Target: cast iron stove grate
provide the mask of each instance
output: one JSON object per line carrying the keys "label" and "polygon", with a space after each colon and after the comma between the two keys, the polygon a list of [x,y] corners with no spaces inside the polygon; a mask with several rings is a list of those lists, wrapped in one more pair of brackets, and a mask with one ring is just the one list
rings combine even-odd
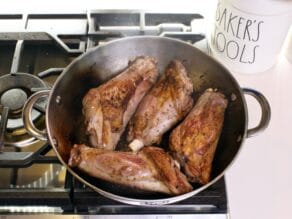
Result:
{"label": "cast iron stove grate", "polygon": [[[25,72],[25,76],[30,77],[38,81],[42,79],[46,81],[38,86],[32,86],[26,89],[20,86],[25,92],[13,89],[14,94],[18,96],[22,102],[37,90],[50,88],[57,77],[72,60],[93,46],[100,45],[108,41],[126,36],[143,35],[157,35],[181,39],[193,44],[205,37],[201,30],[196,28],[198,23],[202,24],[203,18],[200,14],[166,13],[139,11],[96,11],[91,11],[75,13],[55,13],[0,15],[0,77],[5,78],[16,76]],[[3,135],[0,142],[4,147],[4,152],[0,154],[0,173],[11,169],[12,173],[7,186],[0,186],[0,212],[5,214],[11,212],[10,207],[17,206],[22,213],[21,207],[34,206],[46,206],[60,208],[62,213],[69,214],[76,213],[87,214],[189,214],[212,213],[225,214],[227,210],[227,199],[224,178],[199,194],[181,202],[165,206],[149,208],[135,206],[131,206],[114,201],[101,196],[76,180],[67,172],[64,178],[64,182],[61,187],[47,186],[39,186],[44,177],[25,186],[16,184],[20,175],[19,171],[38,165],[61,166],[56,156],[51,154],[51,145],[47,142],[41,142],[28,135],[19,141],[18,136],[10,136],[14,127],[9,128],[5,121],[10,116],[19,117],[21,107],[14,102],[6,102],[7,98],[2,98],[1,104],[8,104],[16,112],[7,114],[1,105]],[[45,100],[35,107],[39,115],[44,115]],[[22,149],[37,142],[39,146],[35,150],[29,151]],[[0,85],[0,96],[11,94],[11,92],[7,94],[8,89],[1,90]],[[58,178],[59,168],[54,176]]]}

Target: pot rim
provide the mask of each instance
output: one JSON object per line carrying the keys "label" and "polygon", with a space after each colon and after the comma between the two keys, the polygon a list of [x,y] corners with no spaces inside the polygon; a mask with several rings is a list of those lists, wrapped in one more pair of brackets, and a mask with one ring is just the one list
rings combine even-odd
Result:
{"label": "pot rim", "polygon": [[[102,195],[108,198],[127,204],[142,206],[153,206],[169,204],[181,201],[199,193],[218,181],[233,164],[238,157],[239,154],[242,149],[242,146],[245,140],[247,135],[248,119],[248,114],[246,101],[242,89],[239,85],[237,81],[228,69],[219,62],[214,58],[204,53],[192,45],[181,40],[166,37],[154,36],[132,36],[130,37],[126,37],[111,41],[105,44],[94,47],[89,49],[89,50],[73,60],[63,71],[54,84],[49,95],[48,99],[48,103],[46,109],[46,125],[48,138],[59,160],[73,176],[90,188]],[[240,145],[238,150],[232,160],[222,172],[208,183],[190,192],[180,195],[166,198],[156,199],[144,199],[130,198],[114,194],[103,190],[88,182],[77,174],[73,169],[68,166],[59,153],[55,145],[51,134],[49,116],[49,109],[51,101],[55,101],[52,98],[55,88],[62,80],[70,70],[74,65],[85,57],[94,52],[108,45],[113,44],[124,41],[130,40],[132,39],[152,39],[174,41],[172,42],[183,44],[188,46],[202,54],[217,64],[227,73],[228,73],[233,82],[237,87],[241,96],[243,104],[245,116],[245,124],[244,131]]]}

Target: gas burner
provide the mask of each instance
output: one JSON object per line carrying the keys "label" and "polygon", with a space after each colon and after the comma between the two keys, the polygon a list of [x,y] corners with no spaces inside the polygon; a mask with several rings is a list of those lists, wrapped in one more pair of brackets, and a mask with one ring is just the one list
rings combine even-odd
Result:
{"label": "gas burner", "polygon": [[[180,39],[192,44],[205,38],[202,28],[205,22],[202,16],[196,13],[159,12],[123,10],[119,11],[109,10],[90,10],[77,12],[22,14],[0,16],[0,34],[0,117],[9,118],[4,141],[6,147],[0,155],[1,178],[0,183],[0,213],[18,212],[25,213],[27,217],[38,212],[40,218],[46,213],[52,213],[53,218],[59,212],[64,216],[88,217],[95,214],[107,218],[122,218],[127,214],[134,218],[191,218],[228,218],[228,205],[224,177],[199,194],[176,204],[148,208],[139,206],[131,206],[113,201],[100,195],[77,180],[67,171],[62,167],[49,142],[40,141],[30,136],[22,126],[21,111],[23,105],[33,92],[45,88],[45,84],[53,84],[63,69],[79,55],[92,47],[117,38],[137,35],[162,36]],[[38,129],[45,129],[45,117],[40,103],[36,103],[33,112],[34,123]],[[5,122],[0,120],[0,151],[1,149],[1,126],[6,127]],[[18,72],[28,72],[32,74],[18,74]],[[45,83],[38,79],[44,79]]]}
{"label": "gas burner", "polygon": [[[22,144],[19,142],[32,142],[33,138],[26,133],[23,122],[22,117],[22,109],[25,103],[29,96],[33,94],[34,90],[44,89],[48,88],[47,84],[42,80],[36,76],[26,73],[16,73],[12,74],[7,74],[0,77],[0,115],[2,115],[4,107],[8,108],[9,111],[7,121],[5,141],[6,145],[20,146]],[[41,120],[42,114],[42,108],[44,108],[45,100],[40,100],[37,107],[32,112],[32,118],[34,122]],[[17,139],[17,141],[14,140]]]}

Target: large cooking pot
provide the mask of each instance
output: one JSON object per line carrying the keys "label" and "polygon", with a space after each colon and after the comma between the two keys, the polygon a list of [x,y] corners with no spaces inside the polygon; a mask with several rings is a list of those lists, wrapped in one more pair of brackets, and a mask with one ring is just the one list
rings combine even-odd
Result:
{"label": "large cooking pot", "polygon": [[[49,139],[59,159],[71,174],[83,183],[106,197],[125,203],[139,205],[159,205],[177,202],[190,197],[205,189],[217,181],[234,160],[240,149],[244,140],[266,128],[270,119],[270,107],[265,97],[255,90],[249,89],[241,89],[229,71],[216,61],[191,45],[181,41],[162,37],[143,36],[119,39],[94,48],[74,60],[61,74],[50,91],[40,91],[31,96],[24,107],[23,116],[25,126],[30,134],[40,139]],[[158,61],[158,67],[161,73],[172,59],[182,60],[194,85],[195,97],[210,87],[217,88],[225,94],[229,101],[223,128],[214,159],[211,180],[208,184],[201,186],[194,185],[194,190],[186,194],[171,197],[162,194],[138,191],[103,181],[89,176],[75,169],[70,168],[67,164],[70,150],[74,143],[81,143],[85,141],[82,114],[82,98],[90,88],[95,87],[110,79],[127,67],[129,61],[136,57],[147,55],[156,57]],[[46,131],[40,131],[32,124],[31,111],[34,103],[43,96],[49,96],[46,111]],[[245,98],[246,94],[253,96],[260,104],[262,111],[261,119],[256,127],[248,130],[248,113]]]}

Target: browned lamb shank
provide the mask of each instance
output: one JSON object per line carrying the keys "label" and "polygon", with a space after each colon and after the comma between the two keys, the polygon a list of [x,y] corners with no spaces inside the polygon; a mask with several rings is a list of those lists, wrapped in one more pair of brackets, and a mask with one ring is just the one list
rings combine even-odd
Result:
{"label": "browned lamb shank", "polygon": [[222,93],[208,89],[200,97],[192,110],[180,125],[173,130],[170,137],[170,148],[173,153],[175,158],[179,161],[185,173],[190,181],[205,184],[209,182],[212,167],[212,163],[217,144],[220,137],[224,119],[225,110],[227,106],[227,101],[225,97]]}
{"label": "browned lamb shank", "polygon": [[86,129],[92,146],[109,150],[114,150],[128,122],[136,110],[137,107],[141,100],[149,89],[154,85],[158,77],[157,62],[155,58],[145,56],[147,57],[140,57],[131,63],[129,67],[117,76],[96,88],[90,89],[83,99],[83,113],[85,117]]}
{"label": "browned lamb shank", "polygon": [[174,160],[160,148],[154,147],[147,147],[136,153],[132,152],[112,151],[101,149],[88,147],[84,145],[75,145],[71,151],[69,162],[69,166],[76,167],[89,175],[95,177],[111,182],[145,190],[164,193],[172,195],[184,194],[192,190],[192,187],[187,180],[186,176],[181,173],[175,164]]}
{"label": "browned lamb shank", "polygon": [[191,109],[193,105],[192,92],[193,94],[193,86],[192,82],[188,76],[186,69],[180,61],[176,60],[170,62],[163,75],[158,82],[142,100],[134,116],[130,121],[129,126],[128,140],[130,148],[134,151],[137,151],[145,145],[150,145],[157,144],[161,141],[162,135],[172,128],[178,121],[182,120]]}

